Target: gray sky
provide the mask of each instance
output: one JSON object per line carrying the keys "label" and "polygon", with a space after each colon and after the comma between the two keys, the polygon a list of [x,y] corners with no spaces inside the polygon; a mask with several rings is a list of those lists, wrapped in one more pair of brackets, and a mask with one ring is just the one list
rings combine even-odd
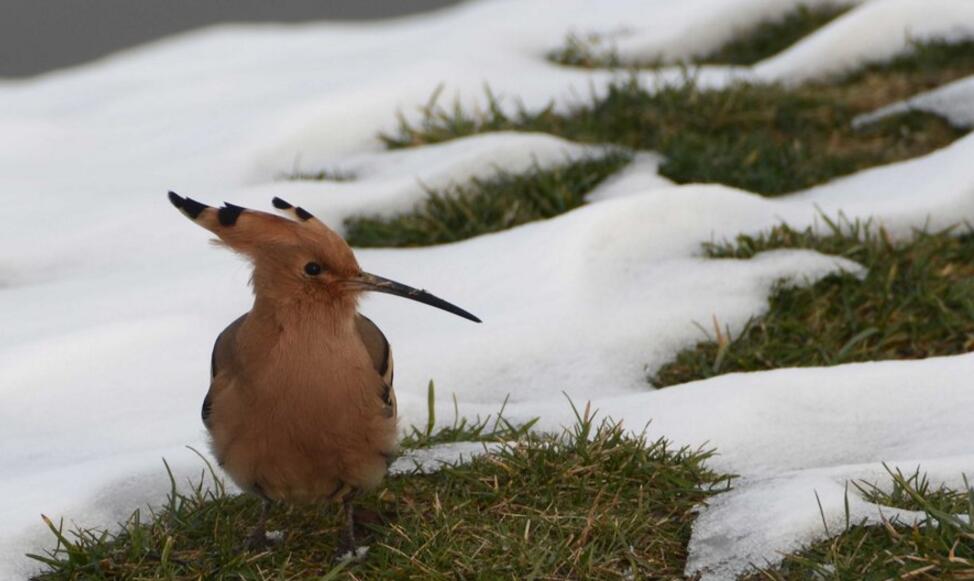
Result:
{"label": "gray sky", "polygon": [[87,61],[121,49],[176,33],[220,22],[300,22],[326,19],[359,20],[398,16],[455,4],[459,0],[0,0],[0,77],[26,77]]}

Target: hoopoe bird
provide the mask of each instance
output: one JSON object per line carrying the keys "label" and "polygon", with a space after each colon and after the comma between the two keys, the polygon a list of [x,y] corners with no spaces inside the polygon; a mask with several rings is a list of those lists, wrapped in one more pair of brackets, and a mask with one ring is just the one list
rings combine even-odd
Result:
{"label": "hoopoe bird", "polygon": [[286,218],[229,204],[218,209],[170,192],[169,199],[183,214],[218,237],[217,242],[246,257],[252,264],[253,307],[225,328],[216,339],[211,358],[211,383],[202,405],[202,420],[210,435],[213,454],[221,467],[241,489],[264,499],[260,518],[246,544],[254,548],[266,544],[266,519],[272,501],[291,503],[340,502],[344,510],[344,523],[336,555],[356,554],[352,498],[359,492],[378,487],[397,451],[397,408],[393,385],[393,359],[389,343],[375,323],[357,312],[357,301],[364,291],[387,293],[415,300],[479,323],[473,314],[426,292],[362,271],[349,245],[335,232],[305,210],[274,197],[272,205],[290,216]]}

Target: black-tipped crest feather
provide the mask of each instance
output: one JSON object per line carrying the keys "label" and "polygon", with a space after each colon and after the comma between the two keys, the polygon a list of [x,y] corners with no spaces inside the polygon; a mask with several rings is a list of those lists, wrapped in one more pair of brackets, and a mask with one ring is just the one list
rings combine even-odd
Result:
{"label": "black-tipped crest feather", "polygon": [[245,209],[239,206],[224,202],[224,206],[218,210],[218,218],[221,225],[229,227],[234,225],[241,214]]}
{"label": "black-tipped crest feather", "polygon": [[313,215],[302,207],[297,207],[279,197],[273,197],[272,202],[273,206],[278,209],[281,210],[291,211],[296,217],[302,221],[308,221],[314,218]]}
{"label": "black-tipped crest feather", "polygon": [[194,220],[202,213],[202,211],[209,207],[188,197],[182,197],[174,192],[170,191],[168,195],[170,201],[174,206],[182,211],[185,215]]}
{"label": "black-tipped crest feather", "polygon": [[293,205],[282,199],[278,197],[274,197],[272,200],[272,203],[275,208],[282,210],[286,210],[291,209]]}

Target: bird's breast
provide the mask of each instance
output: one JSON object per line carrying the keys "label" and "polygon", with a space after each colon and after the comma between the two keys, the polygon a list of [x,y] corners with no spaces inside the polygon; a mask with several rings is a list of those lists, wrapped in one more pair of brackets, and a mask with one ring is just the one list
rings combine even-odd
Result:
{"label": "bird's breast", "polygon": [[215,452],[234,480],[244,488],[258,487],[269,497],[293,501],[325,498],[342,483],[353,488],[370,488],[378,484],[384,474],[389,456],[395,453],[396,423],[383,399],[388,387],[375,369],[366,347],[353,336],[344,341],[313,335],[301,337],[288,336],[285,329],[279,339],[249,365],[242,365],[237,376],[217,376],[229,384],[213,396],[210,426]]}

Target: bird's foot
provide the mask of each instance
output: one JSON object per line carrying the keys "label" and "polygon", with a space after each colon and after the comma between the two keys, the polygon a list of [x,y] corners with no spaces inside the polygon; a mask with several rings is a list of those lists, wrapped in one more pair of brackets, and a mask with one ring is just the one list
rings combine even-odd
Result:
{"label": "bird's foot", "polygon": [[261,551],[270,546],[271,542],[264,530],[260,529],[261,530],[254,530],[247,538],[244,544],[244,549],[248,551]]}
{"label": "bird's foot", "polygon": [[335,559],[334,558],[336,564],[346,564],[363,560],[369,551],[370,546],[348,547],[344,547],[340,546],[336,552]]}
{"label": "bird's foot", "polygon": [[266,531],[262,529],[255,529],[247,538],[244,544],[244,549],[250,551],[261,551],[282,543],[285,538],[285,531]]}

